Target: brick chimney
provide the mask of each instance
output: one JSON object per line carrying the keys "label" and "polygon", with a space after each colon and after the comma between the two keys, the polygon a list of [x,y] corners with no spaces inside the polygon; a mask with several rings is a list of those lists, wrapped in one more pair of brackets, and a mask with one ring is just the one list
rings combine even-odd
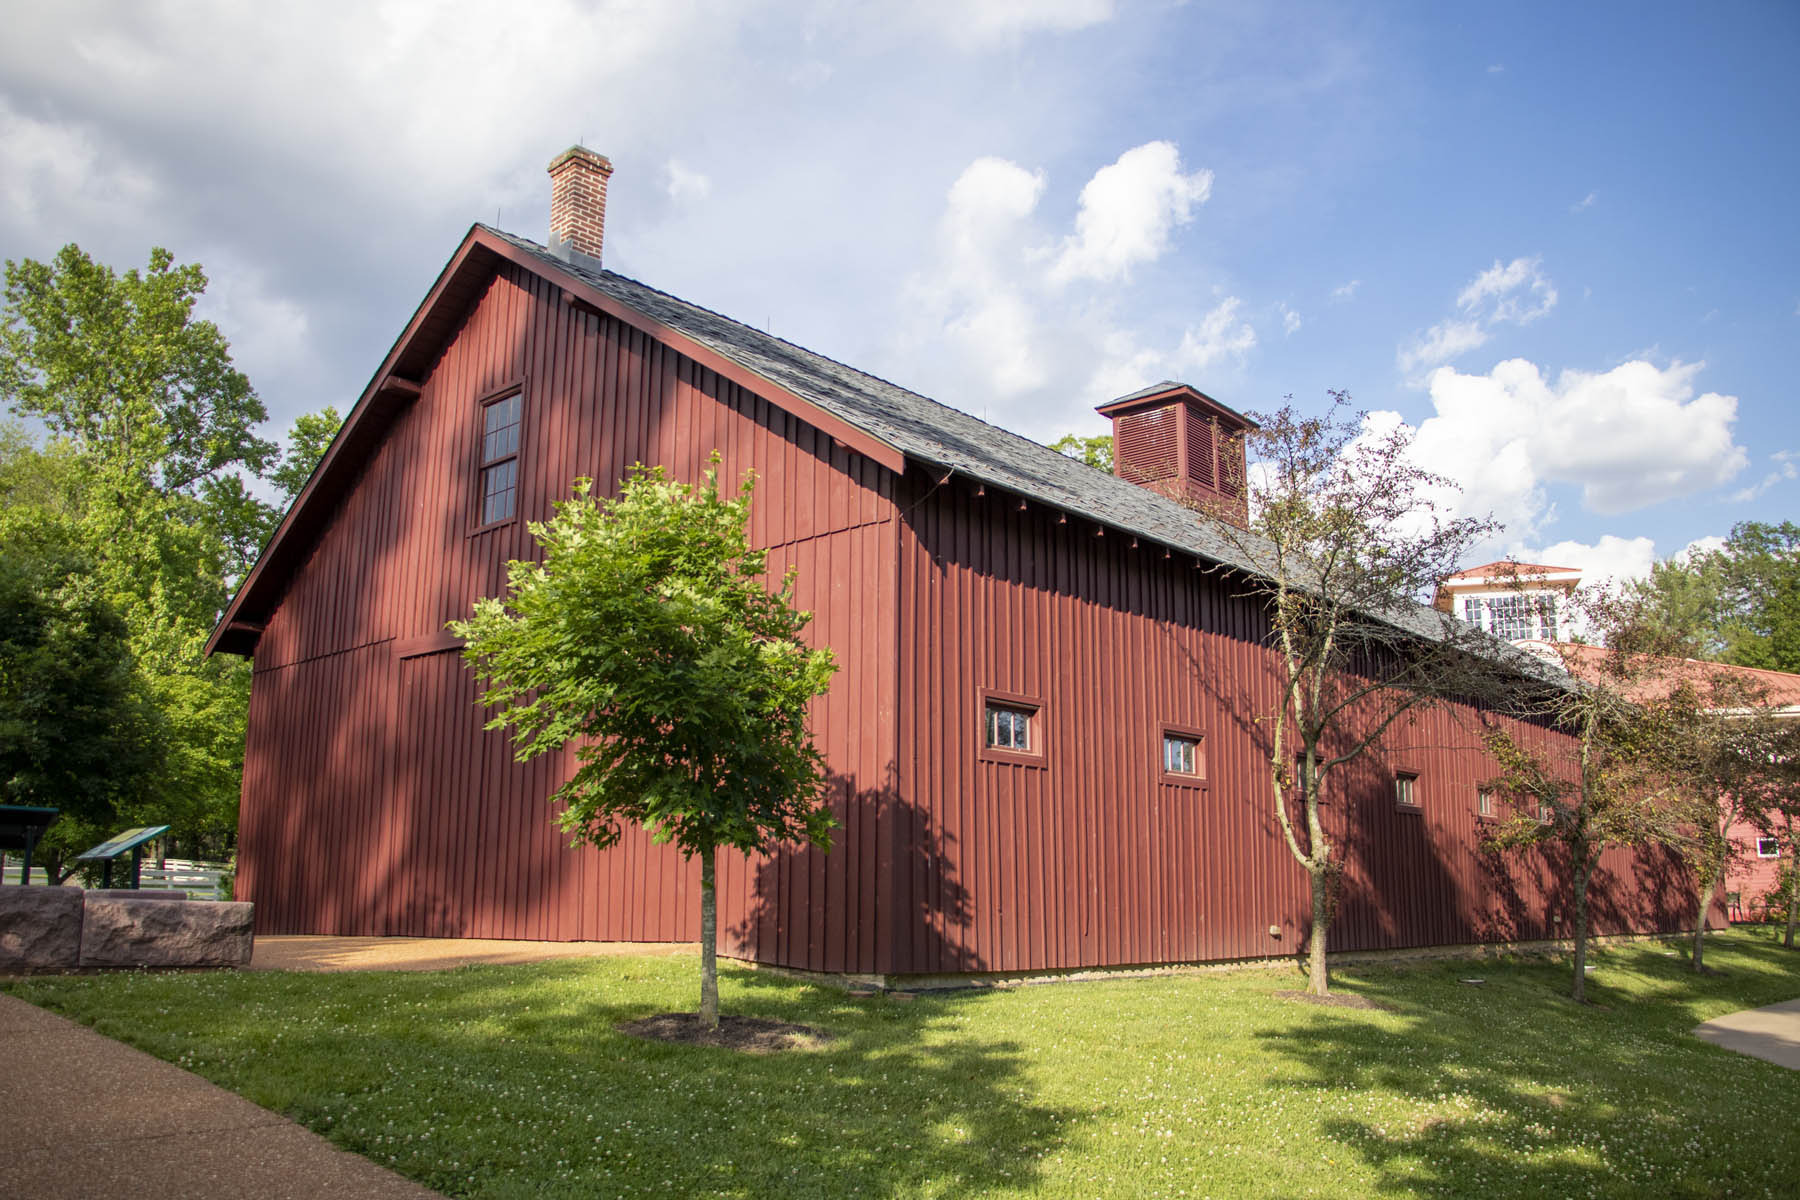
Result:
{"label": "brick chimney", "polygon": [[559,154],[547,167],[552,181],[549,244],[551,251],[565,257],[575,254],[586,256],[598,266],[602,253],[608,181],[613,169],[609,159],[577,144]]}
{"label": "brick chimney", "polygon": [[1242,528],[1249,526],[1246,482],[1245,433],[1256,423],[1187,384],[1165,381],[1100,406],[1097,411],[1113,421],[1115,475]]}

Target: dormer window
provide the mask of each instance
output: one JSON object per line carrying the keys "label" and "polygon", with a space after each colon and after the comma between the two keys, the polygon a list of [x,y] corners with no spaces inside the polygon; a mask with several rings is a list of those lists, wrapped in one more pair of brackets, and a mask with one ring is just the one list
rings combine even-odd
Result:
{"label": "dormer window", "polygon": [[507,395],[484,402],[482,406],[482,437],[479,471],[479,525],[484,528],[511,520],[517,511],[518,463],[522,409],[522,393],[516,390]]}

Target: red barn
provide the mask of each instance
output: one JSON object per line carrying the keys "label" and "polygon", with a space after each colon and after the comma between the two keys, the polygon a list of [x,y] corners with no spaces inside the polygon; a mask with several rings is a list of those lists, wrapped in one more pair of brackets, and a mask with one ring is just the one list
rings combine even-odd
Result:
{"label": "red barn", "polygon": [[[212,636],[211,649],[255,657],[240,831],[240,895],[256,902],[260,932],[691,941],[698,937],[697,868],[636,834],[608,852],[567,848],[544,800],[568,760],[515,765],[503,735],[483,732],[475,685],[443,626],[503,587],[506,561],[535,553],[524,522],[545,516],[577,475],[615,482],[638,460],[695,479],[716,447],[727,478],[758,472],[751,533],[776,571],[798,567],[798,602],[817,614],[809,634],[834,649],[842,667],[812,724],[831,771],[840,826],[832,849],[719,860],[721,950],[750,960],[812,970],[901,976],[1253,958],[1297,951],[1309,913],[1305,878],[1280,841],[1250,719],[1273,694],[1263,613],[1215,567],[1235,559],[1215,520],[1243,520],[1242,417],[1189,386],[1166,383],[1111,403],[1123,478],[1096,471],[1029,440],[600,267],[608,162],[578,147],[555,160],[550,246],[474,226],[384,361]],[[1553,862],[1498,863],[1478,850],[1478,782],[1488,771],[1462,712],[1432,711],[1332,795],[1329,817],[1349,856],[1334,950],[1552,937],[1562,929]],[[1594,899],[1599,932],[1673,928],[1684,896],[1622,855],[1608,860]],[[1414,804],[1396,805],[1395,772],[1412,775]]]}

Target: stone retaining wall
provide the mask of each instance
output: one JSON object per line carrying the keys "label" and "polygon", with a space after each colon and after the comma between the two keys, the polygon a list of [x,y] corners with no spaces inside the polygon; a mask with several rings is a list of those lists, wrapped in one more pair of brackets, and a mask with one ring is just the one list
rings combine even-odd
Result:
{"label": "stone retaining wall", "polygon": [[0,886],[0,974],[25,974],[94,968],[246,966],[253,948],[252,903],[190,901],[164,894],[111,890],[86,891],[76,887]]}

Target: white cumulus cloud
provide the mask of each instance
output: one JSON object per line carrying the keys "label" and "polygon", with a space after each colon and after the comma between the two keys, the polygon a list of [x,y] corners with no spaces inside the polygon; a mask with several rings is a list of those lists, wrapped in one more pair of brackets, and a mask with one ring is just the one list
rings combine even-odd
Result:
{"label": "white cumulus cloud", "polygon": [[1610,516],[1720,487],[1746,466],[1746,452],[1733,438],[1737,399],[1711,392],[1696,394],[1696,380],[1703,364],[1628,362],[1605,372],[1565,371],[1552,380],[1533,362],[1513,358],[1484,375],[1464,374],[1445,366],[1431,373],[1427,384],[1435,414],[1419,424],[1412,453],[1422,465],[1459,483],[1463,491],[1441,501],[1460,515],[1495,515],[1516,542],[1535,538],[1556,516],[1549,489],[1558,485],[1578,488],[1583,509]]}
{"label": "white cumulus cloud", "polygon": [[1401,370],[1418,383],[1417,372],[1448,363],[1488,342],[1495,327],[1504,324],[1526,325],[1548,314],[1559,300],[1556,288],[1543,271],[1541,257],[1517,258],[1505,264],[1496,259],[1493,266],[1479,274],[1458,293],[1455,315],[1434,325],[1398,349],[1396,358]]}
{"label": "white cumulus cloud", "polygon": [[1059,233],[1039,211],[1049,182],[1045,173],[999,157],[980,157],[963,170],[947,192],[934,253],[907,283],[904,318],[889,351],[892,372],[946,401],[1044,438],[1095,420],[1092,406],[1163,378],[1196,375],[1242,360],[1258,342],[1237,296],[1211,295],[1175,333],[1159,341],[1147,339],[1119,317],[1129,293],[1131,268],[1151,265],[1170,251],[1174,231],[1210,193],[1211,172],[1183,170],[1176,146],[1154,141],[1127,151],[1095,173],[1082,188],[1073,227]]}
{"label": "white cumulus cloud", "polygon": [[1159,258],[1167,248],[1173,227],[1191,221],[1194,208],[1209,199],[1213,176],[1207,169],[1183,175],[1177,146],[1166,141],[1154,141],[1124,152],[1117,161],[1099,170],[1082,189],[1074,233],[1068,238],[1049,275],[1057,283],[1081,279],[1112,281],[1125,277],[1132,267]]}

